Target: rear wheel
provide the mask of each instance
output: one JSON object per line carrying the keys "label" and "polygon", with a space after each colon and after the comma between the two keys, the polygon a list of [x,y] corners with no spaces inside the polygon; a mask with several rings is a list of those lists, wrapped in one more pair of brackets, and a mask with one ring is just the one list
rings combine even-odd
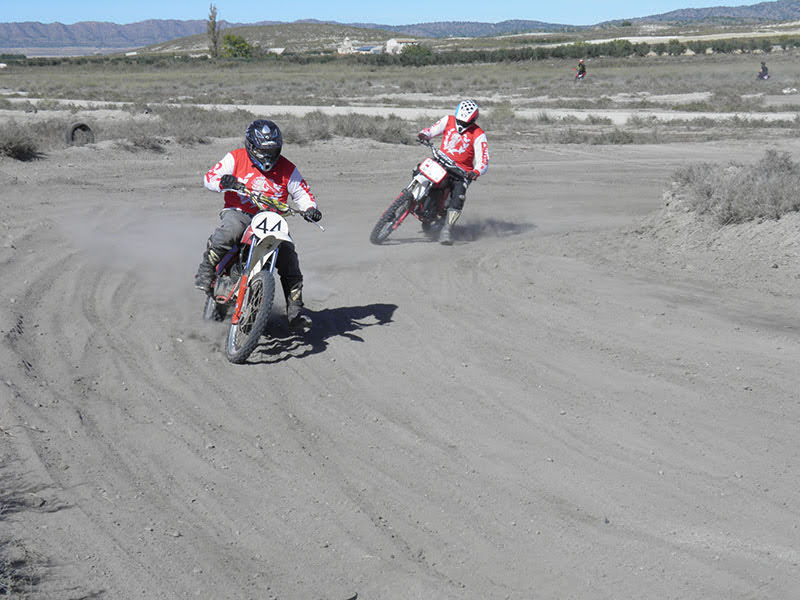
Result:
{"label": "rear wheel", "polygon": [[387,239],[396,227],[399,220],[407,211],[411,201],[411,196],[408,191],[404,191],[390,206],[382,215],[374,227],[370,235],[370,241],[374,244],[380,244]]}
{"label": "rear wheel", "polygon": [[226,354],[229,361],[236,364],[240,364],[246,361],[249,356],[257,346],[261,336],[266,328],[272,307],[275,291],[275,281],[273,275],[266,271],[261,271],[249,280],[242,305],[241,314],[237,324],[231,324],[226,349]]}

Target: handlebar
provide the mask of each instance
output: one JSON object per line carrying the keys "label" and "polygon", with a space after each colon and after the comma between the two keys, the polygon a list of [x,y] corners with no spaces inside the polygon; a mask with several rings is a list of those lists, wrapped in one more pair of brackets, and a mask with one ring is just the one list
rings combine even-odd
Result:
{"label": "handlebar", "polygon": [[467,175],[469,171],[467,171],[456,164],[454,160],[445,154],[429,140],[421,139],[417,138],[419,143],[428,147],[431,151],[434,159],[440,164],[449,172],[465,180],[469,184],[473,180]]}
{"label": "handlebar", "polygon": [[220,191],[234,191],[239,195],[246,198],[253,204],[262,211],[267,210],[276,212],[282,216],[292,216],[299,215],[306,221],[315,225],[324,232],[325,230],[323,226],[307,217],[303,212],[295,209],[286,203],[276,198],[268,196],[264,193],[248,189],[242,183],[240,188],[234,189],[224,189]]}

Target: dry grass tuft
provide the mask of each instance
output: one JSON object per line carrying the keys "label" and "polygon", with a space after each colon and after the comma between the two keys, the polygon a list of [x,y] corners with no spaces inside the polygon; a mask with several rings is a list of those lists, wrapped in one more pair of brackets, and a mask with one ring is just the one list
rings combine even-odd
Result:
{"label": "dry grass tuft", "polygon": [[22,161],[28,161],[40,158],[42,155],[39,150],[39,145],[37,141],[30,130],[21,126],[14,122],[0,126],[0,156],[7,156],[14,159]]}
{"label": "dry grass tuft", "polygon": [[685,193],[689,206],[699,214],[711,215],[721,225],[740,223],[761,219],[779,219],[788,213],[800,211],[800,198],[796,192],[800,187],[800,166],[792,160],[788,153],[769,149],[759,161],[751,165],[732,163],[725,165],[715,165],[707,163],[693,164],[680,169],[673,175],[679,190]]}

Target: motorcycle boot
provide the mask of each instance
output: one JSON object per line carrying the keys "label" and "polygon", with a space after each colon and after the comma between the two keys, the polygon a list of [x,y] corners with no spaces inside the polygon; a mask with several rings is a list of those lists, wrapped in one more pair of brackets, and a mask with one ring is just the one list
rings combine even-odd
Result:
{"label": "motorcycle boot", "polygon": [[452,234],[454,226],[461,214],[461,211],[452,208],[448,208],[445,218],[445,222],[440,232],[439,239],[440,244],[447,245],[452,245],[453,243]]}
{"label": "motorcycle boot", "polygon": [[208,294],[212,294],[214,281],[216,277],[216,266],[220,260],[220,256],[209,248],[204,252],[203,257],[196,274],[194,284],[196,288],[201,290]]}
{"label": "motorcycle boot", "polygon": [[288,326],[292,330],[301,330],[310,325],[310,320],[301,313],[304,306],[302,295],[302,280],[291,285],[286,293],[286,305]]}

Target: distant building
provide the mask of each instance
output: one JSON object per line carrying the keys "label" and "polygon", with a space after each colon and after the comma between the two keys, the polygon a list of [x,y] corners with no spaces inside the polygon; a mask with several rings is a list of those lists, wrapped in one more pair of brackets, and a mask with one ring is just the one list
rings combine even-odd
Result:
{"label": "distant building", "polygon": [[345,37],[343,42],[339,46],[336,51],[340,54],[349,54],[353,53],[354,49],[352,43],[349,38],[350,37]]}
{"label": "distant building", "polygon": [[361,54],[378,54],[384,51],[382,45],[366,45],[354,46],[353,42],[346,36],[344,40],[338,47],[336,51],[340,54],[352,54],[356,53]]}
{"label": "distant building", "polygon": [[405,47],[411,45],[416,45],[418,44],[417,40],[411,39],[396,39],[392,38],[386,42],[386,52],[390,54],[400,54]]}

